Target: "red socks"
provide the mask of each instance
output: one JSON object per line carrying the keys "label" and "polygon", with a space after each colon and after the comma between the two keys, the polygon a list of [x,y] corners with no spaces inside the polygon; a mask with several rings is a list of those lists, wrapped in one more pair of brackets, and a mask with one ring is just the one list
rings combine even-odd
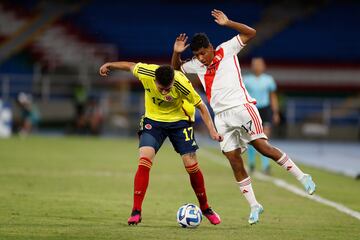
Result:
{"label": "red socks", "polygon": [[203,175],[200,169],[199,170],[198,162],[194,164],[186,167],[186,169],[189,174],[192,187],[198,199],[200,206],[201,210],[205,210],[205,209],[209,208],[209,206],[207,202],[207,199],[205,187]]}
{"label": "red socks", "polygon": [[149,174],[152,164],[151,160],[145,157],[141,157],[139,161],[138,169],[135,175],[134,184],[134,197],[133,210],[137,210],[141,211],[142,203],[148,186],[149,180]]}
{"label": "red socks", "polygon": [[[135,175],[134,182],[134,195],[133,210],[137,210],[141,211],[142,205],[148,185],[149,181],[149,175],[152,164],[151,160],[145,157],[140,157],[139,163],[137,171]],[[189,174],[192,187],[196,195],[200,205],[201,210],[204,210],[210,207],[207,202],[207,199],[204,181],[203,174],[199,168],[198,163],[193,164],[195,165],[187,166],[186,169]]]}

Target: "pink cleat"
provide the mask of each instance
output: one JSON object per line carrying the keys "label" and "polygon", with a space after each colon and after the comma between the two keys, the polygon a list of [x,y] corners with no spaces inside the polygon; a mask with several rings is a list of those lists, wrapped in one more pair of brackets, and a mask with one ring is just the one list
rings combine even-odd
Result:
{"label": "pink cleat", "polygon": [[133,210],[130,217],[128,219],[128,225],[136,225],[141,222],[142,218],[141,217],[141,211],[137,210]]}
{"label": "pink cleat", "polygon": [[221,223],[221,220],[219,215],[214,211],[210,208],[207,208],[207,209],[203,211],[203,215],[209,220],[211,224],[216,225]]}

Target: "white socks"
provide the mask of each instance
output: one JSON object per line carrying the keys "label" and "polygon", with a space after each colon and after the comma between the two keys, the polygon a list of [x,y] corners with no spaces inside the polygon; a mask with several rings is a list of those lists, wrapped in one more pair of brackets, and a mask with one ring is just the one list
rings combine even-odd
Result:
{"label": "white socks", "polygon": [[284,152],[282,156],[279,160],[275,161],[286,170],[292,174],[293,175],[294,175],[297,180],[300,180],[304,175],[304,174],[290,158],[289,158]]}
{"label": "white socks", "polygon": [[255,205],[259,205],[259,204],[256,199],[252,188],[251,182],[251,178],[249,177],[247,177],[247,178],[239,182],[237,182],[239,186],[240,190],[243,194],[250,205],[250,207],[254,206]]}

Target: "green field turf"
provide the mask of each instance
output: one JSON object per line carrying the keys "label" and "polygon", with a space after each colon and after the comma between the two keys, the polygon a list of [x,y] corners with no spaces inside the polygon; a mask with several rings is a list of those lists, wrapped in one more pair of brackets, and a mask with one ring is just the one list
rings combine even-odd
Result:
{"label": "green field turf", "polygon": [[[213,226],[205,219],[197,229],[183,229],[178,226],[175,219],[176,212],[179,206],[187,202],[197,203],[189,182],[188,176],[179,157],[167,142],[160,151],[151,171],[150,185],[143,206],[143,222],[137,226],[128,226],[127,221],[132,205],[133,177],[137,167],[137,139],[60,138],[31,137],[26,139],[13,138],[6,140],[0,140],[0,239],[158,239],[256,239],[360,239],[360,221],[332,208],[293,194],[270,183],[254,179],[253,184],[258,200],[263,204],[265,211],[259,224],[250,227],[247,222],[249,208],[234,181],[230,168],[213,161],[208,160],[199,152],[200,165],[205,177],[209,201],[212,206],[221,216],[223,221],[219,226]],[[307,167],[303,169],[312,174],[318,186],[317,195],[342,204],[356,211],[360,211],[360,182],[350,178]],[[299,186],[295,180],[279,167],[273,165],[273,175]],[[218,150],[206,149],[211,153],[226,162]]]}

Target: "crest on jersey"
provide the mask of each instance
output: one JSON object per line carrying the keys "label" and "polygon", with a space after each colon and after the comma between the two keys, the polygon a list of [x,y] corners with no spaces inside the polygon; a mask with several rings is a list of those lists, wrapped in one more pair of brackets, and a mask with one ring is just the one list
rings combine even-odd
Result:
{"label": "crest on jersey", "polygon": [[150,124],[146,124],[145,127],[145,129],[150,130],[152,129],[152,125]]}
{"label": "crest on jersey", "polygon": [[165,100],[168,101],[168,102],[173,100],[173,97],[168,95],[166,97],[165,95]]}

